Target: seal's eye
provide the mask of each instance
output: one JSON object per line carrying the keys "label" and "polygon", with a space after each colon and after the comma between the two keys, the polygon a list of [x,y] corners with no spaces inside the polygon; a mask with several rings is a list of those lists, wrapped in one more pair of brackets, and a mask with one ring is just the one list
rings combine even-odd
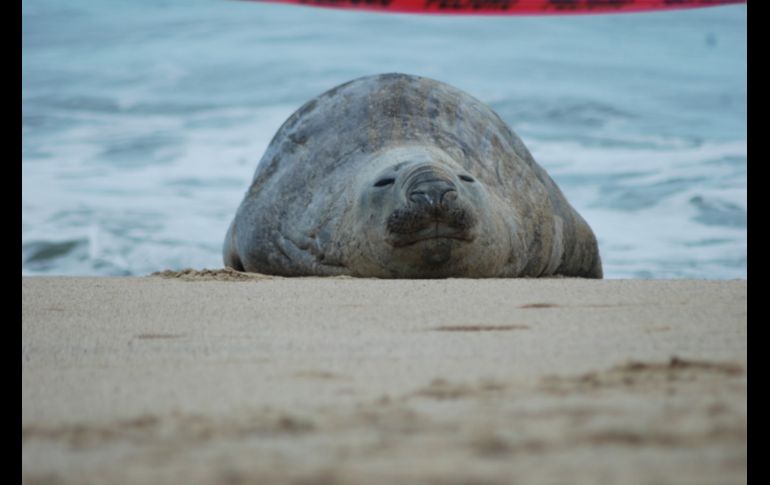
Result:
{"label": "seal's eye", "polygon": [[394,183],[396,179],[392,178],[383,178],[378,181],[373,185],[376,187],[382,187],[390,185]]}
{"label": "seal's eye", "polygon": [[466,182],[474,182],[474,179],[468,175],[462,174],[458,176],[460,179]]}

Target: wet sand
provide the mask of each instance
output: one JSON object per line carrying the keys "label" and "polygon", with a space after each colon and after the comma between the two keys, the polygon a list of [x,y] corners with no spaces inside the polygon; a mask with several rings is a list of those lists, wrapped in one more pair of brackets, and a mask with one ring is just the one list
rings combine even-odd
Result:
{"label": "wet sand", "polygon": [[25,483],[217,483],[378,484],[409,483],[462,484],[746,484],[747,454],[747,281],[655,281],[551,279],[499,280],[384,280],[252,277],[234,273],[170,273],[146,278],[22,278],[22,473]]}

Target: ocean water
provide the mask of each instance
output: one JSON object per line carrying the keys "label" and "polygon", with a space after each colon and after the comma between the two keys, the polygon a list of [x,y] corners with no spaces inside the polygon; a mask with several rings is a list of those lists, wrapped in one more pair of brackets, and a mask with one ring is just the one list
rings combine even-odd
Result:
{"label": "ocean water", "polygon": [[22,0],[22,274],[103,275],[143,275],[163,269],[222,267],[220,244],[266,146],[282,122],[304,102],[334,86],[360,76],[386,72],[402,72],[436,78],[464,90],[490,105],[513,128],[598,235],[606,278],[747,278],[746,5],[660,13],[564,17],[463,17],[394,15],[219,0]]}

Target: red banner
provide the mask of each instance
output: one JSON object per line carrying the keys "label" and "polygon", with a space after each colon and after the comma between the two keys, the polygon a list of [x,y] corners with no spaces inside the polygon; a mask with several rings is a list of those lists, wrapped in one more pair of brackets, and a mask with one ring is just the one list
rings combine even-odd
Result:
{"label": "red banner", "polygon": [[746,3],[746,0],[255,0],[309,6],[390,12],[399,13],[509,15],[593,14],[604,13],[620,13],[693,8]]}

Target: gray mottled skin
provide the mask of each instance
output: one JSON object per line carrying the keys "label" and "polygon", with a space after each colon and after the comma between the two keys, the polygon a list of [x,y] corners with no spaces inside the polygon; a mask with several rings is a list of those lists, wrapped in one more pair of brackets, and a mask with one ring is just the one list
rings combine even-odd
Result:
{"label": "gray mottled skin", "polygon": [[289,276],[314,275],[346,275],[389,278],[474,277],[531,277],[557,275],[602,278],[602,269],[596,239],[588,224],[569,204],[557,186],[532,157],[520,139],[490,108],[462,91],[431,79],[401,74],[386,74],[358,79],[339,86],[306,103],[283,124],[265,152],[250,187],[229,228],[224,245],[224,264],[238,270]]}

